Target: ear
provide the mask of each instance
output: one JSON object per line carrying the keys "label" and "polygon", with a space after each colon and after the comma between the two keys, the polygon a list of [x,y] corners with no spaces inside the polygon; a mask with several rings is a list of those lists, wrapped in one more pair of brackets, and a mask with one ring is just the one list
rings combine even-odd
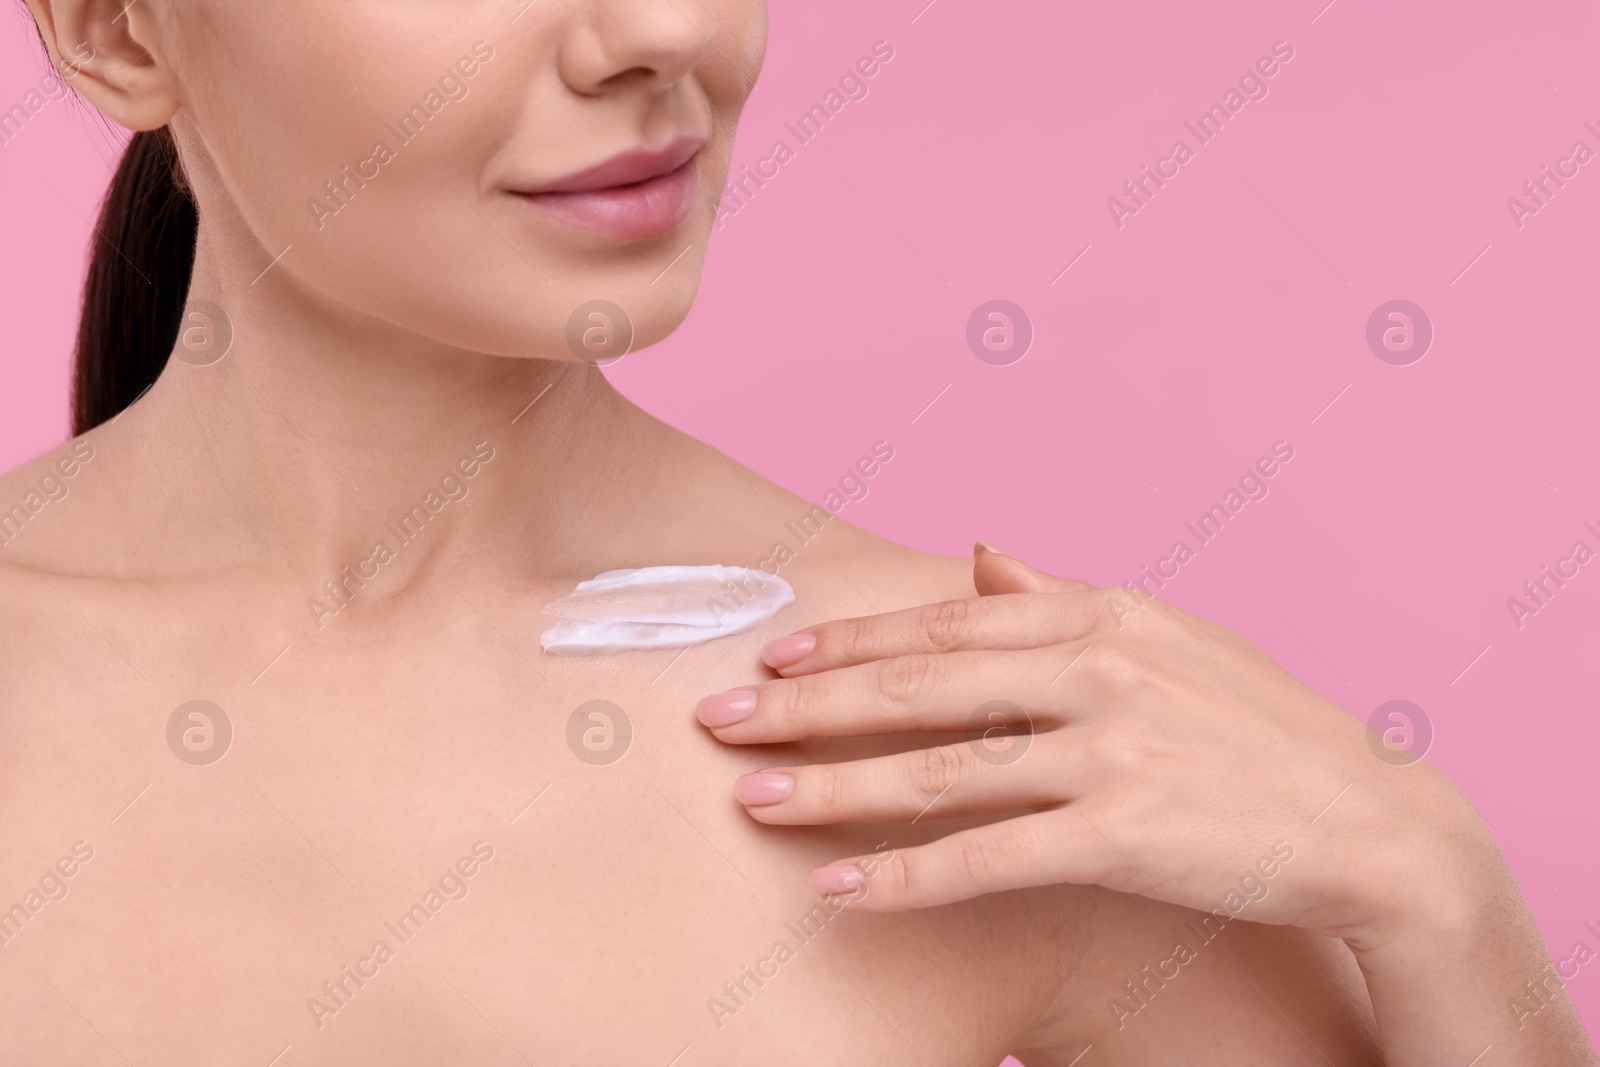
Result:
{"label": "ear", "polygon": [[980,596],[1008,593],[1073,592],[1093,588],[1090,584],[1045,573],[982,542],[974,545],[974,585]]}
{"label": "ear", "polygon": [[58,77],[78,90],[87,101],[110,120],[132,130],[151,130],[165,125],[179,107],[176,77],[164,59],[161,18],[154,8],[157,0],[46,0],[27,0]]}

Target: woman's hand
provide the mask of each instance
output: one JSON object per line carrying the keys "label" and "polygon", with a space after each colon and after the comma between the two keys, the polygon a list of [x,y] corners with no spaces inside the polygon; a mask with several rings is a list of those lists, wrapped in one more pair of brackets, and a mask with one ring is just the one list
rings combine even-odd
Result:
{"label": "woman's hand", "polygon": [[1532,918],[1482,816],[1441,773],[1392,751],[1365,725],[1294,679],[1248,640],[1143,594],[1060,579],[979,544],[973,576],[980,597],[818,625],[767,644],[761,656],[783,677],[701,700],[698,718],[728,745],[920,731],[963,731],[963,741],[838,765],[777,766],[740,777],[733,789],[752,817],[772,825],[915,821],[979,814],[1011,815],[910,849],[841,859],[813,872],[813,885],[859,911],[927,907],[1005,889],[1065,883],[1105,886],[1229,918],[1299,926],[1344,939],[1363,968],[1388,1064],[1483,1061],[1594,1064],[1595,1057]]}
{"label": "woman's hand", "polygon": [[774,824],[889,822],[994,814],[1016,816],[894,853],[889,862],[848,857],[813,874],[819,892],[851,894],[851,908],[885,910],[935,905],[998,890],[1064,882],[1100,885],[1206,911],[1220,908],[1259,921],[1310,927],[1339,936],[1379,937],[1448,902],[1496,870],[1497,851],[1468,803],[1423,763],[1403,767],[1377,757],[1363,724],[1305,687],[1239,636],[1141,594],[1055,578],[984,547],[978,550],[974,580],[982,597],[820,625],[770,643],[762,655],[784,678],[701,701],[700,718],[725,743],[745,744],[908,731],[966,731],[966,741],[837,765],[777,767],[740,778],[735,792],[755,819]]}
{"label": "woman's hand", "polygon": [[834,765],[780,766],[740,777],[734,791],[753,818],[765,823],[911,822],[952,816],[1011,815],[919,846],[837,861],[812,873],[813,886],[858,910],[896,910],[942,904],[1005,889],[1060,883],[1094,884],[1214,914],[1306,928],[1346,940],[1367,978],[1387,1063],[1466,1062],[1495,1048],[1494,1062],[1595,1063],[1594,1057],[1525,903],[1484,821],[1448,780],[1425,764],[1393,751],[1362,723],[1292,678],[1249,641],[1143,594],[1056,578],[980,545],[974,567],[979,597],[819,625],[767,644],[762,658],[784,677],[701,700],[698,716],[725,743],[748,744],[918,731],[967,733],[956,743]]}

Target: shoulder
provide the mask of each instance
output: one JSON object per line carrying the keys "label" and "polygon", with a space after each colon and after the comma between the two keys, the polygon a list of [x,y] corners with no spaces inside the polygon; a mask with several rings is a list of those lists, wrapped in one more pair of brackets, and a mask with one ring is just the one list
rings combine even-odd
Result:
{"label": "shoulder", "polygon": [[89,481],[99,453],[88,436],[73,439],[0,476],[0,568],[51,569],[61,550],[85,517],[73,497],[82,497],[81,488]]}
{"label": "shoulder", "polygon": [[830,620],[884,614],[935,603],[975,597],[971,558],[936,554],[901,545],[851,525],[817,507],[812,514],[825,517],[817,533],[790,523],[767,557],[754,564],[789,581],[796,591],[796,602],[785,615],[790,630]]}
{"label": "shoulder", "polygon": [[0,476],[0,666],[7,689],[15,695],[25,676],[41,672],[71,655],[72,649],[62,644],[64,631],[77,632],[71,624],[85,579],[105,569],[107,537],[115,535],[107,518],[104,471],[108,461],[88,436],[72,439]]}

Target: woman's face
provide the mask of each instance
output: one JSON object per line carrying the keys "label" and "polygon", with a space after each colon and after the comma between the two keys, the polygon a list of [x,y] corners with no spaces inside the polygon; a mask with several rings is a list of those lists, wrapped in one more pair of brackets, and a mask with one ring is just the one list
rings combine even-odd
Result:
{"label": "woman's face", "polygon": [[765,0],[271,0],[266,3],[146,0],[146,19],[175,80],[181,108],[172,124],[207,225],[217,232],[206,251],[240,267],[219,296],[267,283],[286,287],[360,323],[495,355],[595,359],[619,354],[631,321],[635,350],[663,338],[681,322],[694,298],[740,112],[763,61],[766,35]]}

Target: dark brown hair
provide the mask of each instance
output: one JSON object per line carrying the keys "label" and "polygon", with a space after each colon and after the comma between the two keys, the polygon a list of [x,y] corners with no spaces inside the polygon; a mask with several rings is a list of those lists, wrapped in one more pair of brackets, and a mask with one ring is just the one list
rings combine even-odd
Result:
{"label": "dark brown hair", "polygon": [[194,263],[197,211],[168,128],[136,132],[124,152],[105,198],[97,224],[83,298],[74,365],[72,398],[73,434],[79,434],[118,415],[157,380],[177,340]]}

